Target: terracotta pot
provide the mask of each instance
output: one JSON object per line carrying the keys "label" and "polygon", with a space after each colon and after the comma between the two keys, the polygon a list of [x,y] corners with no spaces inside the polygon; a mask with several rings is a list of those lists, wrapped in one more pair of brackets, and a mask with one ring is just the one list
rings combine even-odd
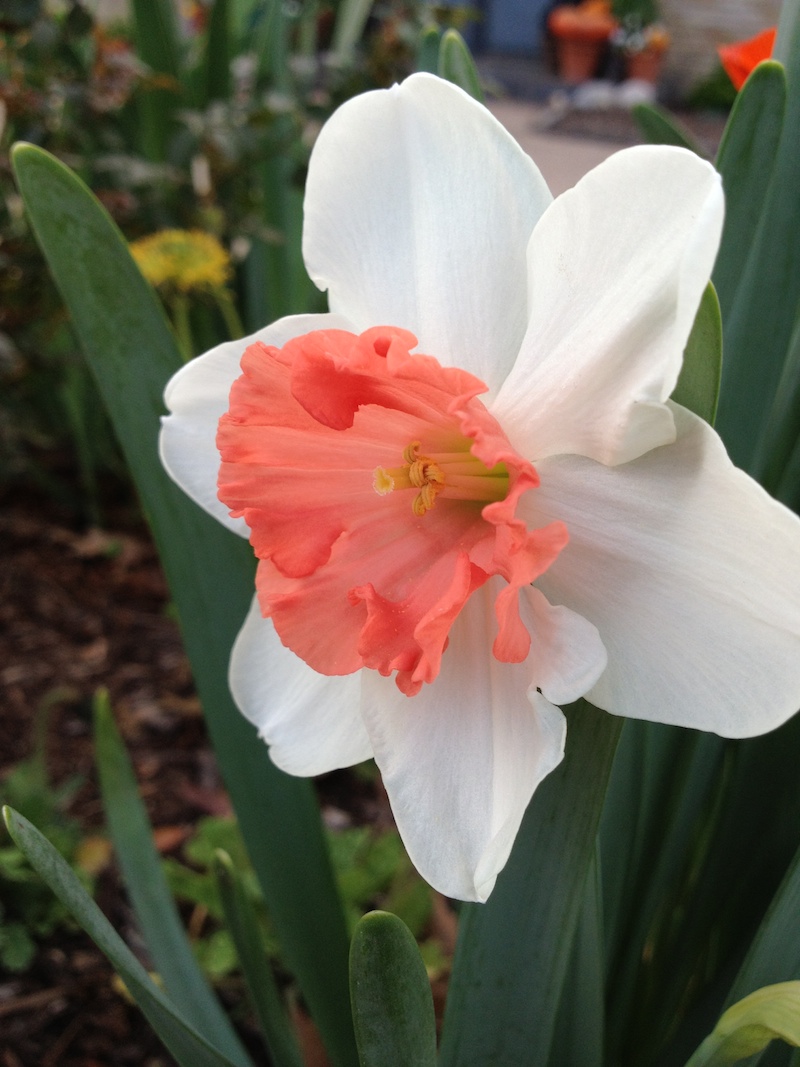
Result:
{"label": "terracotta pot", "polygon": [[569,84],[577,84],[591,79],[597,74],[607,41],[592,38],[572,37],[555,37],[555,42],[558,72],[560,77]]}
{"label": "terracotta pot", "polygon": [[548,19],[548,27],[555,43],[558,74],[570,84],[576,84],[593,78],[597,72],[609,39],[617,24],[610,14],[609,5],[594,0],[575,6],[559,6],[553,9]]}
{"label": "terracotta pot", "polygon": [[627,78],[645,81],[655,85],[659,82],[665,52],[663,48],[648,46],[641,50],[627,55],[626,60]]}

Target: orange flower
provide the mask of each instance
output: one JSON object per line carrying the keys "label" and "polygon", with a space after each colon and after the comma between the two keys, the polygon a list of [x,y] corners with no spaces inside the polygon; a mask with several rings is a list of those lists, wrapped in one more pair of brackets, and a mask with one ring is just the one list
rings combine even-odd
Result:
{"label": "orange flower", "polygon": [[776,28],[772,27],[748,39],[727,45],[719,46],[718,51],[719,57],[723,67],[737,90],[741,88],[751,72],[758,63],[771,57],[776,35]]}

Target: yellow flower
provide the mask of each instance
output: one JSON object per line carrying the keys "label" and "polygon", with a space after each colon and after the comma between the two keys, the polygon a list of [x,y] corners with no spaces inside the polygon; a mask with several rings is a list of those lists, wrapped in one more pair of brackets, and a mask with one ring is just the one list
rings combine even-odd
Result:
{"label": "yellow flower", "polygon": [[231,274],[230,257],[218,240],[213,235],[197,230],[185,230],[172,229],[161,231],[131,243],[131,251],[142,273],[153,286],[171,288],[185,294],[194,291],[218,290],[224,287]]}

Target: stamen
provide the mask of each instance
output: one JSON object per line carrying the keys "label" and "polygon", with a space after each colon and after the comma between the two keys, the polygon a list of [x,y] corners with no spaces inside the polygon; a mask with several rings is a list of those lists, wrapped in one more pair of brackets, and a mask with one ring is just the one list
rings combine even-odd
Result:
{"label": "stamen", "polygon": [[466,449],[462,451],[420,455],[421,443],[415,440],[405,447],[402,453],[406,465],[394,468],[377,467],[373,474],[373,487],[378,495],[387,495],[396,489],[419,489],[412,502],[413,513],[421,517],[434,506],[438,495],[444,494],[447,498],[483,502],[503,500],[508,492],[509,480],[507,468],[502,463],[490,470]]}

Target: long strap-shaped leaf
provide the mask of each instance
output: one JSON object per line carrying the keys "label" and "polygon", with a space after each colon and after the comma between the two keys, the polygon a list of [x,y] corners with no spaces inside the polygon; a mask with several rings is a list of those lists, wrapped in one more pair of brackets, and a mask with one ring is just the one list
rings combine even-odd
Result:
{"label": "long strap-shaped leaf", "polygon": [[[800,292],[800,257],[796,255],[800,237],[800,198],[796,195],[800,179],[800,4],[795,0],[786,0],[777,44],[785,57],[788,93],[784,120],[772,174],[758,226],[729,314],[725,316],[726,355],[717,427],[735,463],[749,469],[777,387],[795,320]],[[750,161],[757,168],[769,165],[755,157]]]}
{"label": "long strap-shaped leaf", "polygon": [[253,730],[234,707],[226,685],[228,654],[251,599],[253,568],[250,549],[191,504],[166,477],[158,459],[156,444],[164,383],[180,362],[162,310],[136,267],[118,230],[101,206],[76,176],[47,153],[23,144],[14,151],[14,170],[30,217],[52,273],[70,311],[85,354],[98,381],[150,521],[181,621],[184,638],[220,766],[290,968],[294,971],[336,1065],[352,1064],[356,1057],[349,1012],[347,965],[348,943],[340,902],[334,884],[313,792],[308,781],[288,777],[275,768]]}
{"label": "long strap-shaped leaf", "polygon": [[232,1067],[249,1061],[240,1057],[233,1061],[209,1044],[186,1020],[177,1008],[153,982],[88,894],[70,867],[39,831],[13,809],[4,808],[4,816],[10,835],[38,873],[108,958],[162,1041],[182,1067]]}
{"label": "long strap-shaped leaf", "polygon": [[215,869],[226,926],[233,940],[252,1004],[273,1063],[273,1067],[303,1067],[302,1057],[265,950],[253,906],[247,895],[240,872],[236,870],[230,856],[218,849],[215,855]]}
{"label": "long strap-shaped leaf", "polygon": [[567,753],[562,764],[538,789],[526,813],[510,859],[486,905],[469,905],[462,910],[459,939],[449,995],[441,1053],[442,1067],[511,1067],[522,1063],[529,1067],[543,1067],[548,1063],[560,1001],[582,905],[610,769],[622,722],[581,700],[566,710],[568,721]]}
{"label": "long strap-shaped leaf", "polygon": [[226,1016],[200,971],[180,920],[175,902],[168,887],[153,840],[151,829],[129,758],[115,725],[107,695],[102,693],[95,702],[95,754],[106,817],[124,878],[149,954],[170,998],[195,1029],[236,1063],[246,1065],[251,1062]]}

